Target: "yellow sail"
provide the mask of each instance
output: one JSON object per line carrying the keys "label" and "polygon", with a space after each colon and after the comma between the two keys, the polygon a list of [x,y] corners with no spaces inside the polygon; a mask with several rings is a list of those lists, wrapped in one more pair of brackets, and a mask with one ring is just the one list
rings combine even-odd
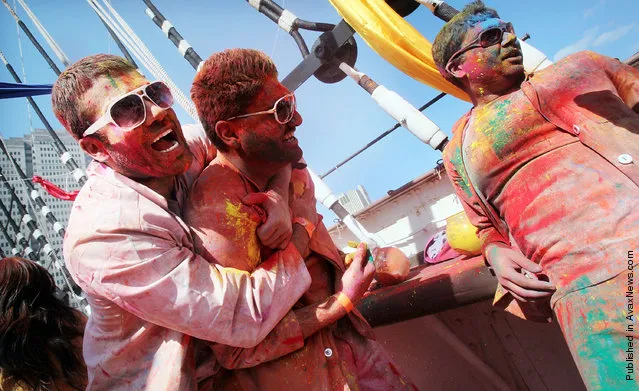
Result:
{"label": "yellow sail", "polygon": [[353,27],[372,49],[397,68],[409,76],[432,87],[464,100],[470,100],[466,93],[444,79],[439,73],[432,58],[431,49],[431,43],[382,0],[328,0],[349,25]]}

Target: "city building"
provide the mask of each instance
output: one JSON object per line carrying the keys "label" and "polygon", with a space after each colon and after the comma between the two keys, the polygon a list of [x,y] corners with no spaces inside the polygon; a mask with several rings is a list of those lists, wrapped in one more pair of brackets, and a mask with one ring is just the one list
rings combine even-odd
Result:
{"label": "city building", "polygon": [[[17,162],[27,177],[39,176],[67,191],[78,190],[80,187],[69,170],[62,162],[53,144],[53,139],[46,130],[36,129],[31,133],[19,138],[13,138],[3,139],[9,153]],[[39,230],[44,234],[60,260],[62,260],[62,238],[56,232],[53,227],[40,212],[34,201],[27,196],[28,192],[15,170],[12,164],[4,153],[0,153],[0,167],[4,176],[37,225]],[[48,264],[48,260],[36,240],[31,237],[28,227],[23,223],[18,209],[11,199],[11,193],[3,184],[0,188],[0,201],[9,212],[13,221],[20,227],[21,234],[30,239],[30,246],[33,250],[38,252],[41,263]],[[35,184],[36,189],[59,223],[66,227],[73,202],[58,199],[49,195],[40,185]],[[68,151],[82,170],[86,170],[87,160],[86,156],[77,143],[66,131],[58,131],[57,134]],[[8,222],[6,213],[0,209],[0,222],[15,243],[18,250],[22,251],[12,227]],[[6,238],[4,234],[0,234],[0,247],[7,256],[16,253]],[[50,271],[54,277],[58,286],[62,287],[64,283],[61,272],[53,267]]]}
{"label": "city building", "polygon": [[371,202],[369,197],[364,187],[359,184],[356,189],[348,190],[347,192],[343,193],[338,196],[338,201],[350,214],[354,214],[367,207]]}

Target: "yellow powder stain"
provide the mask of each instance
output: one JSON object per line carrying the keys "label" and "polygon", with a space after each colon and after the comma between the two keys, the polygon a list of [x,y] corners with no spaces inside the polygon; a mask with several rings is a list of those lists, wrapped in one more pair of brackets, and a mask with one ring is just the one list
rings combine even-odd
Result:
{"label": "yellow powder stain", "polygon": [[479,88],[479,93],[480,95],[484,95],[485,91],[484,88],[480,87]]}
{"label": "yellow powder stain", "polygon": [[225,200],[226,220],[226,224],[234,228],[236,237],[235,242],[239,245],[244,245],[248,256],[248,270],[251,271],[257,267],[261,260],[260,255],[260,249],[256,232],[258,223],[249,217],[251,216],[246,212],[242,212],[241,209],[244,206],[239,202],[235,204],[228,200]]}
{"label": "yellow powder stain", "polygon": [[304,182],[300,181],[295,181],[292,183],[293,189],[293,193],[296,198],[297,198],[301,197],[304,193],[306,188],[306,184]]}

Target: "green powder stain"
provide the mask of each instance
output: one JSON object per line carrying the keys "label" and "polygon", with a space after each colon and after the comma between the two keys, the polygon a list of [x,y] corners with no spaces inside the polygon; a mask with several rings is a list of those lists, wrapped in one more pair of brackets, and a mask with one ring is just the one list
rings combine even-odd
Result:
{"label": "green powder stain", "polygon": [[460,177],[460,180],[457,181],[457,184],[468,198],[472,197],[472,194],[466,172],[463,162],[461,148],[457,147],[454,151],[450,161],[452,163]]}
{"label": "green powder stain", "polygon": [[109,80],[111,85],[113,88],[117,88],[117,83],[113,77],[109,74],[106,75],[108,79]]}
{"label": "green powder stain", "polygon": [[498,157],[503,157],[502,153],[505,147],[512,142],[510,129],[505,129],[504,124],[505,120],[508,116],[508,109],[511,103],[510,99],[505,101],[496,102],[493,108],[494,113],[489,121],[485,134],[492,139],[492,146],[495,153]]}

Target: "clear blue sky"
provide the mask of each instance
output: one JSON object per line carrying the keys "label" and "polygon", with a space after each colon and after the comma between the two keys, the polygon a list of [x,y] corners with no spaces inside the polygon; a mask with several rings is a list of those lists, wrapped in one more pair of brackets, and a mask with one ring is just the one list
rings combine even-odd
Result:
{"label": "clear blue sky", "polygon": [[[624,60],[639,50],[638,0],[551,0],[525,1],[486,0],[486,4],[497,9],[503,19],[512,21],[519,36],[527,32],[533,37],[529,42],[555,60],[575,51],[589,49]],[[310,165],[319,175],[393,125],[394,121],[378,108],[366,93],[349,80],[330,85],[311,79],[297,90],[299,110],[305,121],[296,133]],[[154,3],[204,59],[213,52],[232,47],[247,47],[260,49],[273,57],[283,77],[301,61],[301,56],[292,39],[272,22],[249,6],[245,0],[155,0]],[[362,184],[374,200],[433,168],[440,156],[403,129],[398,130],[328,177],[326,181],[337,194]],[[29,6],[72,61],[100,52],[121,54],[85,0],[46,1],[42,0],[26,0]],[[187,94],[195,72],[144,12],[146,7],[141,0],[112,0],[112,4],[146,44],[180,88]],[[356,66],[380,83],[396,91],[418,108],[439,92],[404,75],[382,59],[358,38],[359,55]],[[20,136],[30,131],[26,99],[0,100],[0,133],[5,137]],[[327,0],[277,0],[300,18],[312,21],[336,23],[340,18]],[[23,72],[16,24],[5,7],[0,6],[0,47],[21,77]],[[21,31],[24,70],[29,83],[54,83],[56,76]],[[449,134],[453,122],[469,109],[469,104],[447,96],[425,113]],[[443,22],[434,17],[426,8],[420,7],[407,18],[427,38],[432,41]],[[48,96],[35,98],[54,128],[61,129],[51,110]],[[18,3],[18,14],[49,53],[53,54]],[[0,81],[14,81],[3,65],[0,69]],[[310,48],[318,33],[302,32]],[[450,4],[461,10],[467,1],[451,0]],[[191,121],[184,111],[177,110],[183,124]],[[38,118],[32,113],[32,127],[43,128]]]}

